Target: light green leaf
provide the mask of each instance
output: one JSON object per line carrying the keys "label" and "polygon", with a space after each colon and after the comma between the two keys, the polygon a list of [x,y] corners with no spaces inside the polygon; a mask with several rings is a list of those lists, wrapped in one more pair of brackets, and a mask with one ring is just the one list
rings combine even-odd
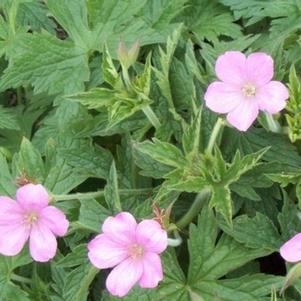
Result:
{"label": "light green leaf", "polygon": [[85,230],[92,232],[99,233],[101,228],[101,226],[104,221],[110,214],[110,213],[106,208],[101,205],[94,199],[90,199],[86,200],[82,200],[81,203],[79,218],[78,223],[77,221],[74,225],[75,230],[77,228]]}
{"label": "light green leaf", "polygon": [[233,220],[233,225],[231,228],[226,225],[223,225],[223,229],[227,234],[231,235],[234,239],[248,247],[269,252],[278,251],[282,241],[281,237],[272,221],[266,216],[258,212],[257,212],[255,216],[251,218],[246,215],[242,215],[238,217]]}
{"label": "light green leaf", "polygon": [[105,187],[105,191],[104,193],[105,199],[108,205],[112,212],[116,214],[122,211],[122,207],[118,191],[118,177],[116,168],[115,163],[113,160],[112,163],[107,181],[107,185]]}
{"label": "light green leaf", "polygon": [[85,81],[89,80],[89,73],[87,57],[85,50],[79,47],[75,46],[70,42],[60,40],[46,32],[38,34],[28,34],[19,42],[18,55],[5,71],[1,79],[0,90],[2,91],[11,87],[15,88],[24,85],[33,84],[35,93],[48,92],[49,94],[62,93],[71,93],[83,90]]}
{"label": "light green leaf", "polygon": [[25,176],[29,180],[31,180],[35,182],[42,183],[45,177],[45,170],[44,163],[42,159],[41,155],[37,149],[32,145],[30,141],[25,138],[23,138],[20,148],[20,152],[14,155],[13,161],[13,165],[15,170],[14,172],[16,176]]}
{"label": "light green leaf", "polygon": [[229,225],[233,224],[232,223],[232,202],[230,189],[226,186],[227,187],[219,186],[213,186],[212,191],[212,195],[210,199],[210,206],[216,208],[217,211],[223,215]]}
{"label": "light green leaf", "polygon": [[184,167],[187,162],[186,162],[185,158],[182,153],[177,147],[172,144],[165,142],[163,142],[155,138],[154,137],[153,142],[147,141],[142,143],[136,144],[136,148],[141,152],[148,155],[152,158],[160,162],[169,166],[178,167]]}
{"label": "light green leaf", "polygon": [[7,129],[15,130],[19,130],[20,128],[20,126],[15,115],[13,110],[9,108],[6,108],[0,105],[0,128]]}

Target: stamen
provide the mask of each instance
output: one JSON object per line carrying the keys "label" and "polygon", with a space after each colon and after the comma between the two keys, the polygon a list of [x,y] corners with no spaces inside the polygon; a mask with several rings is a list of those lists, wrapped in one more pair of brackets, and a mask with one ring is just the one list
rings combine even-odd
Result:
{"label": "stamen", "polygon": [[29,225],[31,225],[35,223],[38,219],[38,215],[36,213],[32,212],[25,215],[25,223]]}
{"label": "stamen", "polygon": [[248,97],[255,96],[256,92],[256,87],[253,85],[249,83],[245,84],[242,88],[242,92],[244,95],[244,96]]}
{"label": "stamen", "polygon": [[128,249],[129,254],[133,259],[137,259],[142,257],[144,254],[144,247],[138,244],[135,244],[131,245]]}

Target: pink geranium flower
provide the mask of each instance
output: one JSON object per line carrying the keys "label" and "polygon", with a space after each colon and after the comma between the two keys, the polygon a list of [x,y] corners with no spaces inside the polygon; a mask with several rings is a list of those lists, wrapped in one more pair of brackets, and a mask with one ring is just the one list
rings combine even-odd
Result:
{"label": "pink geranium flower", "polygon": [[106,285],[109,292],[113,295],[121,297],[125,296],[134,285],[138,282],[141,288],[155,288],[163,278],[162,266],[159,254],[167,248],[167,235],[166,231],[162,229],[159,223],[153,220],[144,220],[138,224],[130,213],[123,212],[113,217],[108,217],[104,222],[102,228],[103,233],[97,236],[88,244],[89,258],[93,265],[100,269],[103,269],[115,267],[109,275],[106,281]]}
{"label": "pink geranium flower", "polygon": [[66,234],[69,224],[63,212],[52,206],[48,206],[49,197],[47,192],[42,185],[27,184],[18,189],[16,195],[16,201],[8,197],[0,196],[0,253],[7,256],[13,256],[19,254],[29,238],[29,244],[30,254],[35,261],[44,262],[48,261],[55,256],[57,248],[56,236],[63,236]]}
{"label": "pink geranium flower", "polygon": [[236,51],[228,51],[219,57],[216,62],[215,69],[217,77],[221,81],[216,81],[210,84],[204,96],[207,106],[213,111],[218,113],[227,114],[227,119],[229,123],[241,131],[246,131],[252,124],[258,115],[260,110],[265,111],[271,114],[275,114],[283,109],[289,96],[288,91],[284,84],[278,81],[272,81],[273,73],[273,60],[269,55],[259,52],[250,54],[247,58],[243,53]]}
{"label": "pink geranium flower", "polygon": [[280,251],[281,256],[287,261],[290,262],[296,262],[301,261],[301,233],[299,233],[294,236],[283,245],[281,246]]}

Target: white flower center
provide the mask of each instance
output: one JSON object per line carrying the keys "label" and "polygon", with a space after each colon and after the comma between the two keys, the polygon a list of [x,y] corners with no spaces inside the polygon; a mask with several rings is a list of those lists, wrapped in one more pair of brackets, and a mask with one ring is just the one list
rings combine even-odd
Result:
{"label": "white flower center", "polygon": [[26,224],[29,225],[31,225],[35,223],[36,221],[37,223],[38,217],[37,213],[33,212],[30,213],[26,214],[24,219]]}
{"label": "white flower center", "polygon": [[245,95],[244,96],[248,97],[255,96],[256,92],[256,87],[253,85],[249,83],[248,83],[244,85],[241,90],[243,91],[241,92]]}
{"label": "white flower center", "polygon": [[144,254],[144,247],[138,244],[133,244],[128,248],[128,252],[130,256],[134,259],[138,259],[142,257]]}

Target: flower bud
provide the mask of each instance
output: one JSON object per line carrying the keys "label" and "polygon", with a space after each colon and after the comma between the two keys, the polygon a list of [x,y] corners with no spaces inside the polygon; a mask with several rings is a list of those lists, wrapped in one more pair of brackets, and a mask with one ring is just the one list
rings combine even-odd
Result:
{"label": "flower bud", "polygon": [[123,41],[121,41],[118,46],[118,48],[117,52],[118,58],[123,68],[127,69],[136,62],[139,53],[140,47],[140,46],[137,40],[129,49],[128,49]]}

